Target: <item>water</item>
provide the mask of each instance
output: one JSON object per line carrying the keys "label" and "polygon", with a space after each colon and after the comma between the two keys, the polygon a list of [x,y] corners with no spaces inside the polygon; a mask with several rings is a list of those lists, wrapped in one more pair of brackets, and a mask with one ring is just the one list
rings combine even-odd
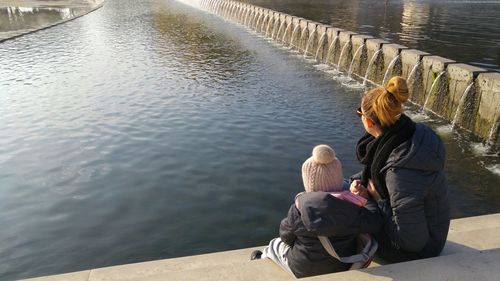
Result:
{"label": "water", "polygon": [[422,108],[422,112],[424,112],[429,101],[431,96],[436,93],[440,91],[439,88],[435,91],[434,90],[436,85],[440,85],[442,83],[441,81],[441,77],[447,72],[445,71],[441,71],[436,77],[431,85],[431,86],[428,93]]}
{"label": "water", "polygon": [[342,61],[342,59],[344,52],[349,44],[352,43],[349,41],[351,40],[347,41],[346,42],[344,45],[341,50],[337,64],[337,70],[340,70],[340,65]]}
{"label": "water", "polygon": [[[109,0],[103,8],[77,20],[0,44],[0,52],[3,62],[0,72],[0,198],[0,279],[16,279],[121,264],[263,245],[276,236],[280,220],[284,217],[295,194],[303,190],[299,170],[315,144],[324,143],[334,146],[347,176],[361,169],[354,157],[355,142],[364,132],[356,111],[362,89],[349,83],[342,84],[345,76],[332,76],[285,49],[278,48],[242,27],[171,0],[121,1]],[[478,150],[474,140],[457,136],[459,130],[443,137],[447,151],[447,167],[453,218],[498,212],[500,199],[497,155],[491,155],[488,149]],[[427,123],[435,128],[444,124],[438,119],[429,118]],[[414,114],[419,110],[410,107],[408,112]]]}
{"label": "water", "polygon": [[91,8],[88,3],[73,1],[66,1],[67,7],[63,3],[62,7],[58,6],[43,6],[44,2],[39,2],[40,7],[27,7],[22,7],[14,7],[8,6],[9,2],[5,3],[0,3],[0,41],[26,32],[31,29],[37,29],[41,27],[45,27],[55,23],[70,19],[83,14],[90,10]]}
{"label": "water", "polygon": [[408,77],[406,77],[408,85],[411,85],[413,82],[412,78],[414,78],[414,76],[413,76],[415,73],[417,69],[421,64],[421,61],[418,61],[412,68],[409,74],[408,73]]}
{"label": "water", "polygon": [[327,36],[327,34],[325,31],[321,36],[318,42],[318,45],[316,53],[314,58],[315,58],[316,62],[318,60],[318,56],[321,49],[323,49],[323,45],[324,41]]}
{"label": "water", "polygon": [[311,33],[308,40],[307,41],[304,53],[304,58],[307,58],[307,56],[309,49],[311,43],[315,36],[316,32],[317,31],[315,31]]}
{"label": "water", "polygon": [[368,76],[369,75],[372,68],[372,66],[375,61],[380,53],[381,53],[382,49],[383,48],[381,48],[377,50],[372,56],[367,67],[367,69],[364,77],[363,84],[364,85],[366,85],[367,80]]}
{"label": "water", "polygon": [[335,45],[338,40],[338,36],[339,35],[335,36],[327,51],[327,54],[325,62],[328,63],[330,62],[329,59],[331,55],[333,50],[335,47]]}
{"label": "water", "polygon": [[396,61],[399,59],[400,55],[397,55],[397,56],[393,58],[389,64],[385,73],[384,76],[383,80],[382,85],[386,85],[387,81],[388,83],[389,76],[389,72],[392,71]]}
{"label": "water", "polygon": [[388,1],[358,0],[292,0],[284,1],[262,0],[241,0],[249,3],[337,27],[363,34],[385,39],[408,47],[417,49],[464,63],[470,64],[490,70],[500,71],[500,38],[498,31],[500,24],[500,1],[468,0],[464,1],[420,0],[392,0]]}
{"label": "water", "polygon": [[353,57],[350,64],[348,72],[348,76],[350,77],[352,73],[352,68],[354,64],[355,59],[357,58],[357,54],[362,50],[365,45],[366,44],[363,44],[359,46],[354,53]]}
{"label": "water", "polygon": [[474,85],[476,83],[472,82],[465,88],[464,93],[463,93],[458,105],[451,125],[451,129],[453,130],[453,129],[456,125],[460,113],[460,109],[464,106],[465,98],[466,100],[467,95]]}

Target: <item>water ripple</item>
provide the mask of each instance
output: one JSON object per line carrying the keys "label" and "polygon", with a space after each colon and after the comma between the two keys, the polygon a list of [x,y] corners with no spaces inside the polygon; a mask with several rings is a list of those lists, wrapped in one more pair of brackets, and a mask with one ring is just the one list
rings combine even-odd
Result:
{"label": "water ripple", "polygon": [[[342,161],[347,176],[361,169],[354,156],[354,146],[364,130],[353,109],[357,107],[362,89],[355,81],[324,70],[269,44],[242,28],[173,1],[155,1],[109,0],[104,8],[71,22],[3,43],[0,52],[3,62],[0,72],[0,186],[0,242],[0,279],[14,279],[72,271],[123,263],[172,257],[263,244],[276,234],[276,228],[295,194],[302,190],[300,168],[314,144],[331,143]],[[463,153],[451,135],[446,143],[451,163],[462,163],[460,157],[472,159],[466,168],[474,171],[474,176],[462,180],[463,168],[450,165],[453,194],[476,194],[471,198],[453,198],[457,203],[453,214],[483,213],[498,209],[499,192],[478,188],[478,181],[496,183],[489,171],[477,165],[477,159],[485,159],[487,168],[496,163],[470,153]],[[225,232],[217,231],[223,225]]]}

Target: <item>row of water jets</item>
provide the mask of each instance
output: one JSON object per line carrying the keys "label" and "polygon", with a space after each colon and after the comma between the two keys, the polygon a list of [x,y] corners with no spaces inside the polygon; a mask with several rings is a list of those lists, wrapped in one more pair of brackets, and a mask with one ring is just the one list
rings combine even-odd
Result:
{"label": "row of water jets", "polygon": [[[301,29],[300,25],[289,22],[277,20],[272,15],[261,13],[259,14],[249,9],[245,10],[234,3],[218,0],[202,0],[200,6],[206,9],[210,12],[220,15],[225,18],[233,21],[251,29],[257,33],[274,40],[286,47],[301,52],[301,48],[305,42],[303,56],[304,58],[313,57],[313,60],[320,63],[331,63],[337,71],[341,70],[341,63],[347,54],[347,50],[351,42],[349,41],[342,46],[337,62],[332,62],[332,57],[336,52],[339,46],[338,45],[339,40],[338,35],[333,39],[326,52],[326,56],[320,59],[320,54],[327,39],[327,35],[326,31],[322,32],[316,47],[316,51],[312,50],[314,46],[313,42],[317,35],[317,29],[310,33],[306,41],[305,41],[308,31],[308,25]],[[363,44],[356,50],[347,70],[349,79],[352,75],[354,63],[356,59],[365,45]],[[367,83],[368,74],[371,70],[373,63],[377,58],[380,53],[381,48],[371,58],[372,62],[367,69],[363,82],[364,87]],[[386,77],[389,74],[390,68],[386,70]]]}
{"label": "row of water jets", "polygon": [[[336,74],[341,74],[341,63],[344,57],[347,53],[348,47],[352,44],[350,40],[344,43],[340,49],[340,53],[336,63],[332,61],[339,48],[339,36],[336,35],[328,47],[325,55],[320,58],[320,54],[323,49],[327,39],[327,34],[325,30],[319,37],[315,52],[312,50],[314,46],[314,40],[318,34],[317,29],[311,32],[305,42],[308,29],[307,24],[302,30],[300,25],[278,19],[269,14],[261,13],[248,9],[233,1],[217,0],[200,0],[198,5],[199,7],[224,18],[247,27],[257,33],[282,44],[285,47],[296,52],[301,52],[301,47],[304,46],[302,55],[304,58],[313,57],[313,61],[328,68],[333,66]],[[454,115],[451,125],[446,127],[449,129],[439,130],[442,132],[453,132],[457,127],[460,115],[463,111],[468,96],[474,93],[474,82],[472,81],[466,88],[462,95]],[[435,90],[437,85],[441,85],[447,71],[442,71],[435,78],[426,96],[422,109],[416,115],[423,119],[429,118],[424,112],[431,111],[428,107],[431,96],[436,95],[441,89]],[[382,51],[381,46],[370,58],[363,80],[361,87],[365,88],[368,80],[368,76]],[[356,58],[360,56],[365,45],[363,42],[355,51],[347,69],[347,78],[349,82],[355,82],[352,78],[353,68]],[[386,84],[393,69],[400,58],[399,54],[390,61],[385,72],[382,85]],[[410,85],[421,65],[421,61],[418,61],[412,68],[407,77],[407,83]],[[494,124],[489,133],[488,143],[491,143],[494,136],[496,126]],[[356,84],[347,84],[353,87],[360,87],[356,81]]]}

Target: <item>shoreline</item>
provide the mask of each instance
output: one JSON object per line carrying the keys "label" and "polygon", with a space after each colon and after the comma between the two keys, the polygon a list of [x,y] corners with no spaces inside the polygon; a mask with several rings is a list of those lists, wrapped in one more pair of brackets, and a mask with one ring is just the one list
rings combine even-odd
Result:
{"label": "shoreline", "polygon": [[[0,44],[6,41],[14,39],[32,33],[59,25],[83,16],[100,8],[104,5],[104,0],[79,0],[45,1],[31,0],[27,1],[11,0],[0,0],[0,9],[13,9],[14,13],[20,9],[18,8],[33,9],[73,9],[78,11],[67,18],[39,23],[37,22],[33,28],[33,26],[25,25],[25,27],[11,30],[0,30]],[[9,17],[8,21],[10,21],[12,10],[6,10]],[[19,17],[23,17],[21,13]],[[14,14],[14,16],[18,16]]]}
{"label": "shoreline", "polygon": [[97,0],[52,0],[48,1],[32,0],[23,1],[19,0],[0,0],[0,8],[15,7],[19,7],[42,8],[75,8],[90,7],[101,1]]}

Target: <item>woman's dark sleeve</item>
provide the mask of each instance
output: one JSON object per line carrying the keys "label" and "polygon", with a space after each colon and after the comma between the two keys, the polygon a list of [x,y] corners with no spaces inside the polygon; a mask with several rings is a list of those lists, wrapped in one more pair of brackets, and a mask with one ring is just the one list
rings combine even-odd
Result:
{"label": "woman's dark sleeve", "polygon": [[360,180],[362,179],[362,175],[363,171],[361,171],[353,175],[349,178],[349,183],[351,183],[355,180]]}
{"label": "woman's dark sleeve", "polygon": [[391,240],[395,247],[414,252],[420,251],[426,244],[429,238],[429,231],[426,218],[424,204],[425,189],[419,181],[414,178],[425,178],[425,175],[418,176],[415,171],[404,169],[388,169],[386,176],[386,184],[390,195],[390,202],[386,200],[380,200],[378,203],[383,215],[385,223],[384,231]]}
{"label": "woman's dark sleeve", "polygon": [[297,223],[300,218],[298,215],[298,212],[294,204],[292,204],[289,210],[287,217],[282,220],[280,224],[279,233],[280,237],[282,241],[290,246],[293,246],[296,239],[295,230],[296,232],[297,227]]}

